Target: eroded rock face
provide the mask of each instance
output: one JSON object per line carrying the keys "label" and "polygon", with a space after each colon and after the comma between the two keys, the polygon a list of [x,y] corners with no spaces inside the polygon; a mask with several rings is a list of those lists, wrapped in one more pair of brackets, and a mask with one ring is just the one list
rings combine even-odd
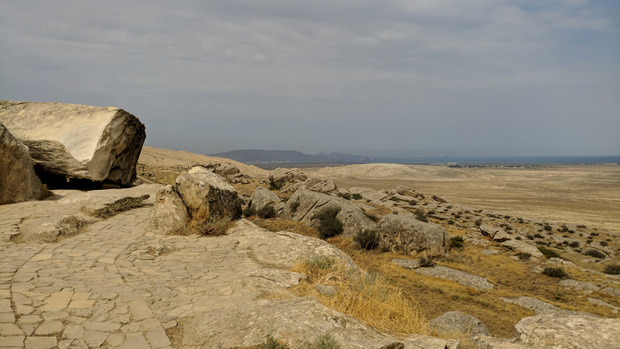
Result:
{"label": "eroded rock face", "polygon": [[257,187],[253,193],[251,199],[253,209],[259,210],[264,207],[269,205],[273,205],[282,201],[276,194],[269,190],[261,187]]}
{"label": "eroded rock face", "polygon": [[287,202],[281,214],[281,218],[287,220],[304,222],[310,225],[314,223],[318,224],[318,220],[313,219],[314,214],[326,208],[335,207],[341,209],[336,217],[342,222],[344,230],[343,235],[348,236],[352,236],[364,229],[373,229],[377,226],[363,213],[361,209],[344,199],[317,192],[302,189],[298,189],[294,194]]}
{"label": "eroded rock face", "polygon": [[450,238],[445,229],[437,225],[416,220],[412,215],[404,214],[388,214],[379,222],[379,230],[380,234],[379,243],[379,248],[391,251],[400,251],[406,253],[424,253],[429,256],[435,256],[444,255],[449,251],[450,245]]}
{"label": "eroded rock face", "polygon": [[43,198],[45,192],[42,183],[36,175],[34,169],[34,164],[28,152],[28,148],[13,136],[1,122],[0,125],[0,204],[6,204],[32,200],[38,200]]}
{"label": "eroded rock face", "polygon": [[306,181],[308,178],[306,174],[302,170],[295,168],[277,168],[270,173],[269,178],[270,183],[276,188],[279,189],[284,187],[288,184],[294,184],[300,182]]}
{"label": "eroded rock face", "polygon": [[229,218],[233,219],[241,216],[241,201],[236,190],[220,176],[202,167],[197,166],[178,176],[175,183],[175,189],[183,201],[190,215],[194,219],[205,219],[210,217],[219,218]]}
{"label": "eroded rock face", "polygon": [[190,218],[186,207],[183,201],[171,185],[168,185],[157,193],[155,203],[150,222],[150,227],[168,234],[179,232],[187,228]]}
{"label": "eroded rock face", "polygon": [[4,101],[0,101],[0,119],[11,132],[29,148],[29,152],[37,167],[47,174],[54,176],[66,176],[98,182],[109,182],[124,186],[130,186],[136,177],[136,165],[145,137],[145,126],[133,115],[121,109],[112,107],[98,107],[72,104]]}
{"label": "eroded rock face", "polygon": [[451,311],[443,314],[430,321],[430,326],[436,329],[441,333],[449,334],[455,332],[460,332],[475,335],[479,334],[486,335],[490,334],[488,330],[480,320],[473,316],[457,311]]}

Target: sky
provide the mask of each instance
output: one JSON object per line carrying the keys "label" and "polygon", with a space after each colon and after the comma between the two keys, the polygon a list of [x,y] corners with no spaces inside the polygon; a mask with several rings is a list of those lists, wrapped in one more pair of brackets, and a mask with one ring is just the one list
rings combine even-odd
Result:
{"label": "sky", "polygon": [[17,1],[0,0],[0,99],[70,103],[119,107],[137,116],[147,127],[147,145],[206,154],[242,149],[296,150],[308,153],[341,152],[369,156],[495,156],[620,155],[620,1],[614,0],[313,0],[261,0],[93,1],[89,0]]}

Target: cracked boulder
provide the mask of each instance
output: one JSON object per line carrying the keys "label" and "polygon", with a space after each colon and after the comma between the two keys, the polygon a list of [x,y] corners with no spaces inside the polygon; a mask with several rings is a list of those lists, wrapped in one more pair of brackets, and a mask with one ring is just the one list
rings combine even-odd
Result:
{"label": "cracked boulder", "polygon": [[83,179],[94,182],[104,182],[124,186],[130,186],[136,178],[136,164],[146,136],[145,127],[135,116],[121,109],[113,107],[99,107],[83,105],[55,103],[0,101],[0,120],[13,135],[27,146],[35,164],[35,168],[46,183],[61,185],[68,178]]}
{"label": "cracked boulder", "polygon": [[318,220],[311,218],[323,209],[336,207],[340,210],[336,217],[342,224],[344,229],[343,236],[353,236],[363,229],[375,229],[376,225],[371,219],[367,217],[361,209],[354,204],[344,199],[317,192],[307,190],[299,188],[287,202],[281,214],[281,219],[306,223],[311,226],[318,226]]}
{"label": "cracked boulder", "polygon": [[387,214],[379,223],[379,248],[383,250],[403,252],[409,254],[423,253],[428,256],[437,256],[444,255],[450,250],[450,237],[444,228],[438,225],[419,221],[411,214],[401,213],[403,214]]}
{"label": "cracked boulder", "polygon": [[0,205],[32,200],[39,200],[43,198],[45,191],[41,182],[34,172],[34,164],[29,154],[27,147],[12,135],[2,123],[0,124]]}

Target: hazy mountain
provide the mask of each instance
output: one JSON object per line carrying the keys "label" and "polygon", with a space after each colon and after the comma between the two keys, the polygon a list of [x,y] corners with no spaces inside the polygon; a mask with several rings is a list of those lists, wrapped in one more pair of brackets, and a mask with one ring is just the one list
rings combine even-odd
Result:
{"label": "hazy mountain", "polygon": [[246,163],[331,163],[335,162],[342,163],[347,163],[362,162],[366,159],[365,157],[341,153],[333,152],[328,154],[324,153],[313,155],[291,150],[265,150],[248,149],[244,150],[237,150],[209,155],[226,158]]}

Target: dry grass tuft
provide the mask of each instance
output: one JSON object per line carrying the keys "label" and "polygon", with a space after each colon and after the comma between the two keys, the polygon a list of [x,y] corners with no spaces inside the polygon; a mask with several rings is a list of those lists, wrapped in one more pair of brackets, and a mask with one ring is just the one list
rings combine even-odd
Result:
{"label": "dry grass tuft", "polygon": [[[368,273],[352,270],[332,260],[328,261],[325,257],[317,257],[296,265],[292,270],[308,275],[308,281],[299,285],[294,291],[299,295],[313,295],[324,305],[332,309],[351,316],[381,331],[397,335],[424,334],[429,334],[428,322],[424,317],[418,303],[404,296],[400,288],[390,283],[379,273]],[[338,291],[334,297],[324,296],[315,289],[316,284],[333,285]]]}
{"label": "dry grass tuft", "polygon": [[89,215],[97,218],[101,218],[105,219],[113,216],[119,213],[130,210],[134,208],[142,207],[144,205],[143,201],[149,198],[151,195],[147,194],[139,197],[128,197],[122,198],[113,202],[114,203],[106,204],[103,208],[95,209],[89,209],[84,207],[82,210]]}

